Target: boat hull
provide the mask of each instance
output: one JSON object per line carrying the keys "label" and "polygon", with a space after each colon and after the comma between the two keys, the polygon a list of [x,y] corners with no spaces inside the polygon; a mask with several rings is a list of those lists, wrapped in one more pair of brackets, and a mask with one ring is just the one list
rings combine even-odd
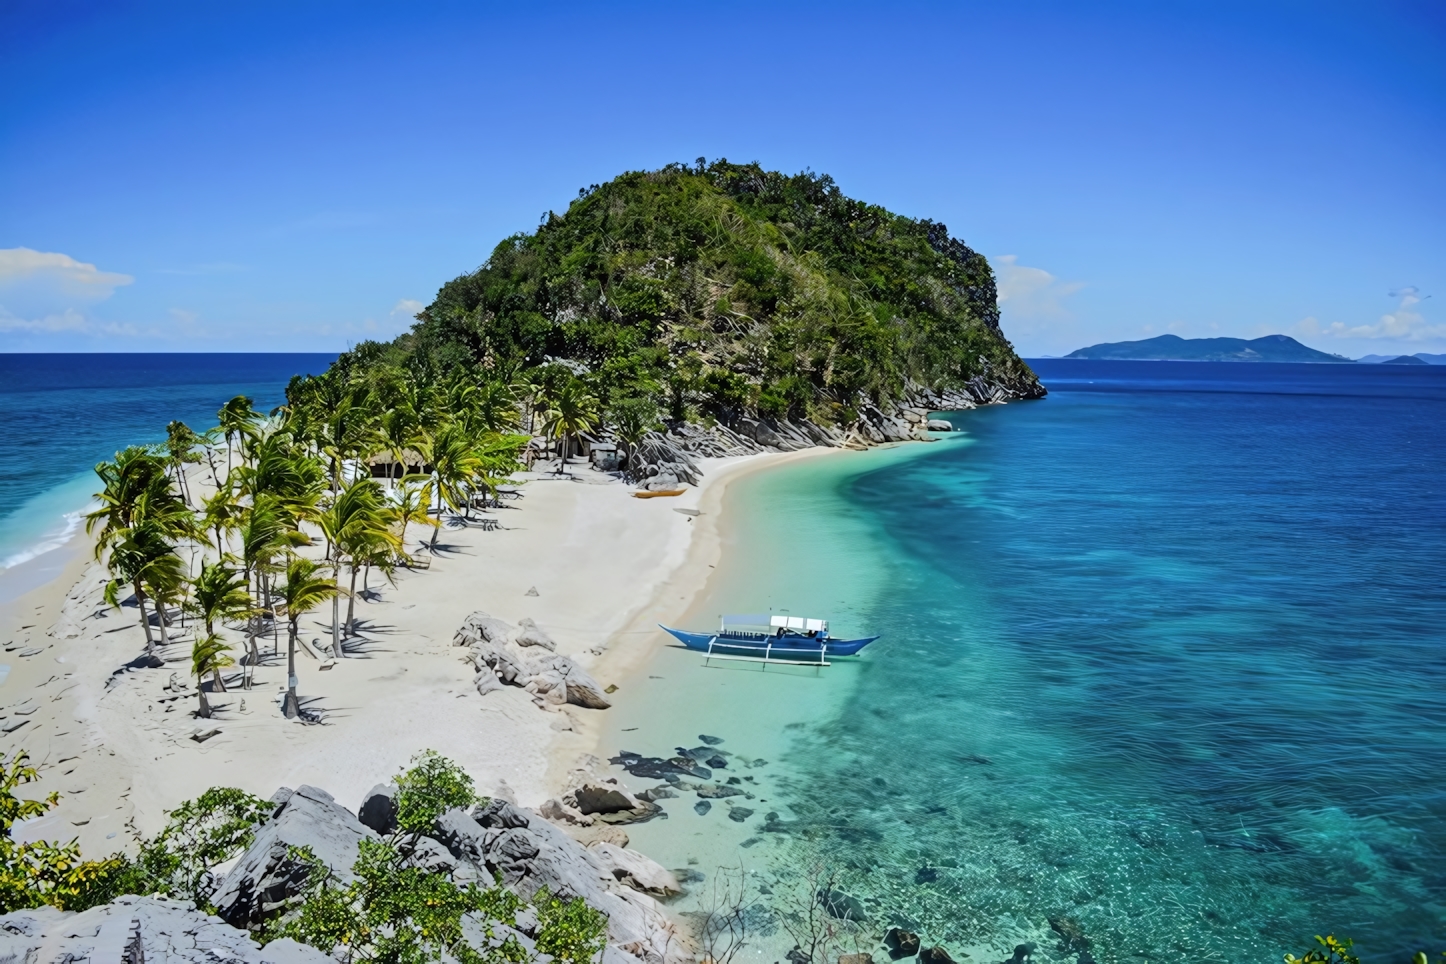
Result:
{"label": "boat hull", "polygon": [[865,646],[876,640],[878,636],[847,640],[829,637],[822,640],[799,636],[771,636],[760,633],[704,633],[684,631],[660,625],[662,629],[677,639],[688,649],[718,654],[769,655],[774,658],[783,659],[802,657],[813,659],[857,655]]}

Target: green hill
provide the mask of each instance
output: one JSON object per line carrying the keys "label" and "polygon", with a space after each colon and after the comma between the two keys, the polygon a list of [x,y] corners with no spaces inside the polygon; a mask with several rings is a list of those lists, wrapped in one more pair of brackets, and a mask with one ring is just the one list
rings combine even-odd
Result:
{"label": "green hill", "polygon": [[1100,344],[1078,350],[1064,357],[1076,359],[1113,360],[1156,360],[1319,363],[1350,363],[1351,359],[1312,349],[1285,335],[1270,335],[1251,340],[1224,337],[1195,339],[1184,339],[1171,333],[1146,340]]}
{"label": "green hill", "polygon": [[445,284],[411,330],[386,346],[367,342],[343,358],[345,364],[387,361],[424,373],[477,368],[505,377],[560,359],[580,373],[605,406],[625,397],[651,396],[674,421],[713,417],[728,424],[740,416],[811,420],[846,427],[870,404],[886,409],[920,388],[958,391],[974,379],[975,394],[1037,398],[1045,391],[1000,331],[994,277],[985,258],[950,236],[945,224],[905,217],[844,196],[829,177],[806,173],[791,176],[721,161],[706,166],[632,172],[582,191],[561,214],[549,212],[535,232],[506,238],[479,269]]}

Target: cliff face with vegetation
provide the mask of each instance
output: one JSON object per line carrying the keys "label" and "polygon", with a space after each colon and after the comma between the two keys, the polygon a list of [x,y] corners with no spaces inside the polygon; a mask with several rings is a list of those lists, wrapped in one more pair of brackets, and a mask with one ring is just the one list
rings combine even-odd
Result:
{"label": "cliff face with vegetation", "polygon": [[888,410],[925,389],[959,391],[973,380],[975,398],[1038,397],[1045,392],[1000,331],[994,279],[986,259],[949,235],[945,224],[914,220],[844,196],[828,176],[780,174],[721,161],[628,174],[582,191],[563,214],[549,213],[535,233],[506,238],[483,266],[444,285],[412,330],[388,346],[362,345],[355,354],[437,374],[477,366],[502,379],[558,359],[581,373],[604,406],[628,397],[651,396],[670,420],[806,420],[846,429],[870,406]]}

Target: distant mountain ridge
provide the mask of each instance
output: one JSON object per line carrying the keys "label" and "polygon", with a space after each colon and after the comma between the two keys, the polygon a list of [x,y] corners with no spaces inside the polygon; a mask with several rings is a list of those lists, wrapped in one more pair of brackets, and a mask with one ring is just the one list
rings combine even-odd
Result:
{"label": "distant mountain ridge", "polygon": [[1137,341],[1100,344],[1080,349],[1063,357],[1071,359],[1112,360],[1148,360],[1315,363],[1354,363],[1348,358],[1312,349],[1285,335],[1271,335],[1249,340],[1225,337],[1185,339],[1170,333],[1153,338]]}
{"label": "distant mountain ridge", "polygon": [[1446,365],[1446,354],[1435,354],[1419,352],[1412,355],[1384,355],[1374,354],[1361,357],[1357,361],[1361,363],[1372,364],[1384,363],[1405,364],[1415,364],[1415,362],[1401,359],[1414,359],[1419,362],[1431,365]]}

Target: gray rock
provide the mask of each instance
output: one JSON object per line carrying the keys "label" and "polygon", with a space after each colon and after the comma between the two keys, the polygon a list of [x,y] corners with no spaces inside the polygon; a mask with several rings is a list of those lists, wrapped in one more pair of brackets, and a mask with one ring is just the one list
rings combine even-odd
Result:
{"label": "gray rock", "polygon": [[394,833],[396,829],[397,801],[398,788],[391,784],[377,784],[365,795],[357,816],[358,821],[378,834],[384,836]]}
{"label": "gray rock", "polygon": [[564,699],[552,702],[565,702],[589,708],[605,709],[611,706],[601,685],[574,661],[568,657],[558,654],[550,654],[546,656],[527,660],[526,667],[531,676],[530,682],[538,683],[537,692],[544,694],[552,692],[557,686],[559,677],[562,683]]}
{"label": "gray rock", "polygon": [[946,420],[940,419],[929,419],[925,425],[927,431],[934,432],[950,432],[954,431],[954,427],[952,423]]}
{"label": "gray rock", "polygon": [[401,849],[404,859],[408,864],[433,873],[451,875],[458,865],[458,861],[446,846],[434,839],[423,836],[417,838],[415,842],[405,842]]}
{"label": "gray rock", "polygon": [[522,619],[512,640],[515,644],[521,647],[540,647],[549,651],[556,651],[556,642],[529,617]]}
{"label": "gray rock", "polygon": [[615,879],[636,890],[660,897],[672,896],[681,892],[681,885],[673,874],[649,858],[637,852],[605,842],[597,842],[587,846],[595,857]]}
{"label": "gray rock", "polygon": [[505,644],[515,631],[514,627],[505,621],[481,611],[477,611],[470,614],[454,636],[453,645],[470,646],[480,642],[487,642],[499,645]]}
{"label": "gray rock", "polygon": [[158,897],[121,896],[116,901],[75,914],[49,908],[21,911],[0,917],[0,962],[112,962],[156,964],[335,964],[332,958],[311,947],[284,938],[260,948],[246,932],[195,909],[191,903]]}
{"label": "gray rock", "polygon": [[503,684],[492,669],[483,669],[475,675],[473,682],[478,694],[483,696],[502,689]]}
{"label": "gray rock", "polygon": [[565,795],[563,802],[573,806],[583,814],[610,813],[639,809],[640,801],[613,781],[609,783],[585,782]]}
{"label": "gray rock", "polygon": [[622,951],[651,964],[677,964],[687,957],[685,943],[653,899],[621,885],[607,868],[581,844],[544,819],[496,798],[469,814],[460,810],[451,810],[438,817],[434,835],[459,860],[458,879],[496,880],[528,899],[544,887],[563,899],[580,898],[608,917],[608,941]]}
{"label": "gray rock", "polygon": [[289,854],[290,847],[309,847],[316,858],[329,867],[343,884],[354,879],[351,870],[358,856],[360,840],[378,836],[324,791],[304,785],[291,794],[273,818],[259,829],[253,842],[225,878],[213,901],[221,917],[234,926],[249,927],[259,924],[265,916],[283,907],[307,886],[309,867]]}

